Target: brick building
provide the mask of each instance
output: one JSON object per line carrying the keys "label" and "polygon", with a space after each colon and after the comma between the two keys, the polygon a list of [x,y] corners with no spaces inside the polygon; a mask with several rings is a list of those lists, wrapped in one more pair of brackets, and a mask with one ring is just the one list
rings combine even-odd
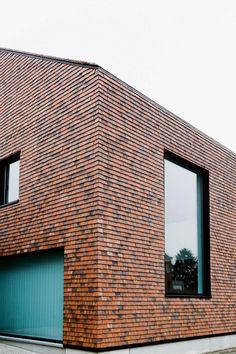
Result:
{"label": "brick building", "polygon": [[93,64],[35,55],[0,48],[0,333],[2,341],[11,340],[15,345],[28,347],[38,345],[40,352],[99,352],[112,350],[116,353],[194,353],[236,345],[236,269],[235,265],[236,195],[236,158],[235,154],[98,66]]}

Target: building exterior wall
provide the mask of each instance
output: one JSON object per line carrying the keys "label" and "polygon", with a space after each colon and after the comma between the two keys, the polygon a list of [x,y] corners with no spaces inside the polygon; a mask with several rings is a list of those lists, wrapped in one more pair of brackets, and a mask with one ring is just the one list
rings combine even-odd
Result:
{"label": "building exterior wall", "polygon": [[[186,123],[146,99],[108,74],[101,73],[102,104],[102,137],[101,141],[102,151],[102,185],[103,235],[100,239],[99,275],[105,301],[99,307],[99,332],[105,346],[162,341],[223,333],[235,332],[236,328],[235,305],[236,301],[235,289],[235,251],[236,181],[235,177],[236,159],[234,154]],[[211,280],[211,298],[165,298],[164,250],[165,246],[164,227],[164,153],[165,149],[209,171],[210,217],[210,258]]]}
{"label": "building exterior wall", "polygon": [[[47,60],[0,50],[0,159],[21,150],[20,203],[0,208],[0,256],[64,247],[65,265],[64,284],[64,338],[62,343],[66,346],[102,349],[138,345],[236,332],[235,304],[236,300],[235,269],[236,155],[100,68],[64,63],[54,60]],[[164,153],[165,149],[209,171],[210,217],[210,248],[211,298],[165,298],[164,250],[165,246],[164,223]]]}
{"label": "building exterior wall", "polygon": [[98,195],[97,190],[98,179],[97,168],[97,125],[96,121],[97,99],[96,88],[97,84],[96,69],[70,65],[50,60],[44,60],[9,52],[1,51],[0,59],[0,160],[17,151],[21,151],[20,164],[20,202],[0,208],[0,256],[64,247],[64,343],[75,343],[88,346],[94,346],[97,320],[97,237],[98,233],[97,210]]}

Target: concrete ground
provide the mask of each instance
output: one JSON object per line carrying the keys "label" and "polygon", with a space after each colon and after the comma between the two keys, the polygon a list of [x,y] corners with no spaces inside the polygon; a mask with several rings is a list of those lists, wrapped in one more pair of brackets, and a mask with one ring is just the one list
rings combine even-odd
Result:
{"label": "concrete ground", "polygon": [[231,348],[229,349],[228,349],[217,351],[212,352],[208,353],[205,354],[236,354],[236,348]]}
{"label": "concrete ground", "polygon": [[19,348],[11,346],[9,346],[4,344],[0,344],[0,354],[37,354],[37,353]]}
{"label": "concrete ground", "polygon": [[[16,347],[5,345],[7,344],[0,343],[0,354],[38,354],[38,353],[31,351],[30,351]],[[232,348],[228,349],[217,351],[209,352],[205,354],[236,354],[236,348]],[[169,354],[173,354],[175,353],[171,353]],[[184,352],[183,354],[185,354]]]}

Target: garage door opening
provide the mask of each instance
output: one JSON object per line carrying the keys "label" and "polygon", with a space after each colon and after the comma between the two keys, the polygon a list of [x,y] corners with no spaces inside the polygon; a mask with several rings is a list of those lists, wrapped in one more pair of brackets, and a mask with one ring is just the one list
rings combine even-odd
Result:
{"label": "garage door opening", "polygon": [[64,257],[63,250],[59,250],[14,257],[5,257],[0,259],[0,333],[3,335],[8,335],[55,341],[62,341],[63,337],[63,293],[64,271]]}

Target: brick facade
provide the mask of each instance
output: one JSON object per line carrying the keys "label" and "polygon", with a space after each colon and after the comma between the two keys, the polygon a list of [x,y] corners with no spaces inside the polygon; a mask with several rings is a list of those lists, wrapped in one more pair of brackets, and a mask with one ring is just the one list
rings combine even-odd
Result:
{"label": "brick facade", "polygon": [[[236,155],[96,65],[36,56],[0,49],[0,159],[21,150],[20,203],[0,208],[0,255],[4,256],[60,247],[64,247],[64,345],[92,348],[106,348],[236,332],[235,304],[236,300],[235,240],[236,220]],[[165,149],[209,171],[210,211],[211,299],[185,298],[166,298],[164,275],[164,179],[163,166]]]}

